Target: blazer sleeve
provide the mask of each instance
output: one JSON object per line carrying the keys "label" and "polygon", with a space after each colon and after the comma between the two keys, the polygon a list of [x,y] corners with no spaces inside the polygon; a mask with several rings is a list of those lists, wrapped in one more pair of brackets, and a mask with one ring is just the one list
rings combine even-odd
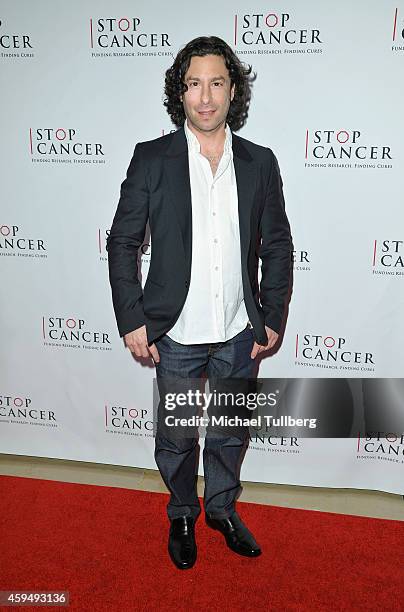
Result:
{"label": "blazer sleeve", "polygon": [[127,171],[126,177],[121,185],[119,202],[117,208],[106,244],[108,255],[109,279],[112,291],[112,300],[118,328],[121,337],[145,324],[143,308],[143,292],[138,277],[138,250],[144,239],[149,209],[149,193],[147,185],[141,146],[137,144]]}
{"label": "blazer sleeve", "polygon": [[265,317],[265,325],[279,333],[281,326],[291,279],[292,267],[292,252],[293,248],[289,222],[286,214],[283,190],[283,184],[277,159],[272,150],[269,148],[271,168],[266,191],[264,208],[261,220],[261,242],[259,252],[261,263],[260,299]]}

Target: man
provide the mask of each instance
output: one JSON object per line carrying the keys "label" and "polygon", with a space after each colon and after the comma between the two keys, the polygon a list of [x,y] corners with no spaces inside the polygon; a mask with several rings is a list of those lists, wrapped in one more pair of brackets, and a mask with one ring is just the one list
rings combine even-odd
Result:
{"label": "man", "polygon": [[[152,357],[156,365],[157,382],[172,379],[199,379],[205,372],[208,377],[247,379],[253,375],[257,354],[274,346],[281,328],[291,271],[291,234],[285,210],[279,166],[272,151],[233,134],[245,123],[250,99],[251,68],[244,67],[227,44],[217,37],[200,37],[189,42],[178,54],[171,68],[166,73],[165,106],[178,131],[151,141],[137,144],[124,181],[107,245],[113,301],[119,331],[129,349],[138,357]],[[201,511],[196,488],[198,438],[171,439],[159,424],[155,440],[155,459],[163,479],[171,494],[167,509],[170,525],[168,547],[171,559],[179,569],[192,568],[196,559],[195,523]],[[235,510],[235,502],[241,491],[239,472],[248,441],[248,430],[243,436],[206,437],[203,457],[205,481],[204,504],[207,525],[222,533],[229,548],[239,554],[255,558],[261,553],[260,547]],[[143,240],[147,221],[150,227],[152,250],[149,272],[143,291],[138,279],[137,251]],[[260,287],[257,280],[258,257],[262,260]]]}

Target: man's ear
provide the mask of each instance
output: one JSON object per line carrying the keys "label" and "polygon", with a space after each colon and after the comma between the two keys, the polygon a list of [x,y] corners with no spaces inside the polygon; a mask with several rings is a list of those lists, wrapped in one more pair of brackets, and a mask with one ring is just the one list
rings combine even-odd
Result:
{"label": "man's ear", "polygon": [[233,100],[235,93],[235,84],[233,84],[231,88],[230,95],[231,102]]}

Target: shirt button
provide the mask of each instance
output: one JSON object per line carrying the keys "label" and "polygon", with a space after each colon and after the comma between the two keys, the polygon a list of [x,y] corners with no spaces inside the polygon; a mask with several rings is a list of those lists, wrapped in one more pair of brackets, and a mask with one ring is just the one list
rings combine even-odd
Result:
{"label": "shirt button", "polygon": [[216,216],[216,212],[214,210],[212,213],[213,216]]}
{"label": "shirt button", "polygon": [[215,267],[216,272],[219,268],[218,266],[215,266]]}
{"label": "shirt button", "polygon": [[218,239],[216,237],[214,240],[214,243],[218,243]]}

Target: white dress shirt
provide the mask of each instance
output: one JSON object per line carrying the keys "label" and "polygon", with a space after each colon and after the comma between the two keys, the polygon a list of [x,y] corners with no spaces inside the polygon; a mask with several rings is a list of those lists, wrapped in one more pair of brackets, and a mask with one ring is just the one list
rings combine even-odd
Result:
{"label": "white dress shirt", "polygon": [[229,340],[245,328],[248,322],[248,315],[245,307],[242,282],[237,187],[233,159],[231,128],[226,124],[226,136],[223,154],[214,177],[207,157],[202,156],[200,143],[185,121],[184,128],[187,140],[192,203],[192,251],[191,274],[189,289],[185,303],[178,319],[167,335],[175,341],[184,344],[192,344],[221,342]]}

